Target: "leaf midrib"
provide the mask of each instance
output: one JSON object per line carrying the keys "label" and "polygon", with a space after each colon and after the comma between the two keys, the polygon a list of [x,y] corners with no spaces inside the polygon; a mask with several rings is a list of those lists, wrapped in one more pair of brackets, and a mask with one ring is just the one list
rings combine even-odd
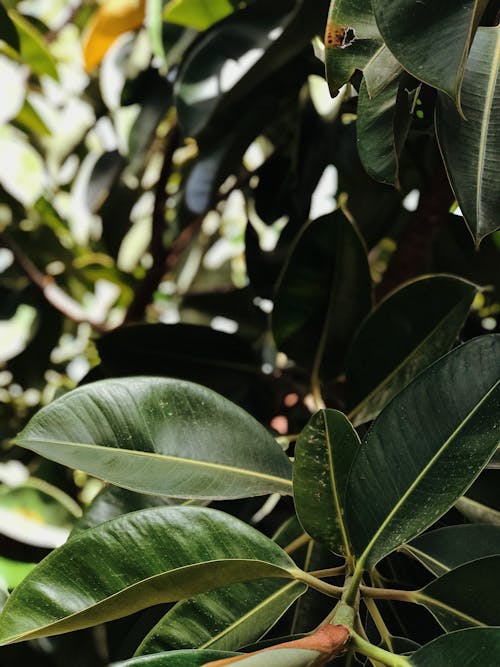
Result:
{"label": "leaf midrib", "polygon": [[47,440],[25,439],[14,441],[24,448],[31,449],[30,443],[33,445],[37,444],[42,445],[46,444],[72,447],[105,452],[109,454],[129,456],[145,457],[166,462],[167,461],[189,465],[203,467],[216,470],[220,470],[245,477],[255,478],[278,482],[292,488],[292,480],[283,477],[279,477],[260,472],[217,463],[202,461],[153,452],[146,452],[121,448],[109,447],[87,443],[78,443],[65,441]]}
{"label": "leaf midrib", "polygon": [[403,505],[416,488],[421,481],[433,467],[435,463],[439,461],[442,455],[467,423],[480,408],[493,392],[500,384],[500,379],[492,385],[492,386],[475,406],[460,423],[418,475],[398,501],[376,532],[360,556],[359,561],[364,563],[367,559],[371,551],[379,538]]}

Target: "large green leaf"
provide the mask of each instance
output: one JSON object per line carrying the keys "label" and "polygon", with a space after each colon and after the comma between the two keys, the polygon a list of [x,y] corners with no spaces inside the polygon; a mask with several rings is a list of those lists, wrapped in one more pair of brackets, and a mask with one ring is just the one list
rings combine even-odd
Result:
{"label": "large green leaf", "polygon": [[474,285],[456,277],[435,275],[416,279],[389,295],[364,322],[353,340],[347,360],[346,376],[348,405],[351,409],[350,416],[355,424],[373,419],[388,402],[398,393],[421,371],[447,351],[454,343],[468,313],[477,290]]}
{"label": "large green leaf", "polygon": [[403,552],[412,555],[417,559],[434,574],[438,576],[444,574],[452,569],[471,561],[487,556],[500,555],[500,527],[487,524],[465,524],[461,525],[443,527],[423,534],[401,548]]}
{"label": "large green leaf", "polygon": [[349,556],[350,552],[348,529],[344,522],[345,495],[349,470],[359,447],[359,438],[348,419],[340,411],[325,409],[318,412],[312,417],[301,433],[296,443],[293,476],[294,499],[297,515],[305,531],[316,540],[327,545],[333,552]]}
{"label": "large green leaf", "polygon": [[351,79],[356,70],[364,70],[377,56],[383,48],[383,43],[374,18],[370,0],[331,0],[325,35],[325,53],[326,75],[330,90],[332,95],[336,95],[340,87]]}
{"label": "large green leaf", "polygon": [[[323,19],[320,12],[311,12],[307,3],[288,0],[276,0],[270,5],[266,3],[255,3],[233,14],[214,26],[203,35],[183,60],[176,86],[176,104],[180,123],[185,134],[198,137],[206,131],[210,133],[214,130],[214,115],[218,116],[220,128],[224,132],[234,123],[234,104],[242,105],[247,95],[302,50],[316,33]],[[246,110],[249,106],[237,107]]]}
{"label": "large green leaf", "polygon": [[208,389],[185,381],[150,377],[99,381],[74,390],[37,413],[16,439],[17,443],[57,462],[80,469],[118,485],[141,492],[184,498],[234,498],[272,493],[291,493],[291,464],[282,450],[262,426],[242,409]]}
{"label": "large green leaf", "polygon": [[379,30],[385,42],[396,58],[408,72],[422,81],[446,93],[459,105],[460,89],[472,37],[478,22],[487,4],[487,0],[466,0],[459,2],[452,0],[395,0],[391,3],[384,0],[373,0],[372,5]]}
{"label": "large green leaf", "polygon": [[484,625],[500,625],[500,604],[498,596],[498,591],[500,587],[500,554],[479,559],[460,566],[454,569],[428,584],[415,595],[416,600],[428,608],[447,631],[451,631],[465,627]]}
{"label": "large green leaf", "polygon": [[443,635],[416,651],[410,658],[410,664],[417,667],[498,667],[500,659],[500,628],[472,628]]}
{"label": "large green leaf", "polygon": [[368,174],[374,179],[394,186],[399,188],[399,158],[406,140],[413,112],[413,108],[418,91],[418,86],[411,91],[407,88],[405,78],[398,77],[385,87],[374,99],[370,99],[366,79],[362,82],[359,93],[357,122],[356,124],[358,149],[361,161]]}
{"label": "large green leaf", "polygon": [[361,445],[350,472],[347,491],[346,518],[353,550],[364,566],[369,567],[403,543],[415,537],[447,511],[472,483],[492,455],[499,443],[500,385],[498,362],[500,351],[500,336],[489,335],[471,340],[438,360],[392,400],[376,420]]}
{"label": "large green leaf", "polygon": [[153,655],[149,655],[137,657],[128,660],[112,663],[111,667],[202,667],[208,662],[226,658],[234,657],[240,654],[225,651],[209,650],[180,650],[176,651],[163,652]]}
{"label": "large green leaf", "polygon": [[307,588],[305,584],[295,581],[284,583],[280,580],[267,580],[232,584],[178,603],[153,627],[136,651],[136,655],[150,654],[161,651],[185,648],[193,648],[225,650],[234,650],[256,641],[269,630],[288,608]]}
{"label": "large green leaf", "polygon": [[168,507],[143,510],[122,516],[81,533],[53,552],[17,587],[0,615],[0,643],[10,643],[37,637],[63,633],[124,616],[152,605],[182,599],[230,583],[268,577],[291,578],[300,573],[289,556],[275,543],[244,523],[219,511],[196,507]]}
{"label": "large green leaf", "polygon": [[461,118],[449,100],[442,94],[438,95],[436,118],[436,132],[452,187],[468,226],[477,244],[500,225],[498,213],[500,209],[500,189],[498,185],[498,157],[500,153],[500,121],[498,111],[500,103],[500,26],[495,28],[479,28],[474,39],[462,87],[462,107],[465,118]]}
{"label": "large green leaf", "polygon": [[347,347],[356,329],[371,308],[371,280],[365,247],[357,232],[340,209],[310,223],[304,228],[293,248],[278,284],[272,317],[272,330],[278,349],[282,350],[298,363],[325,379],[330,379],[341,369]]}

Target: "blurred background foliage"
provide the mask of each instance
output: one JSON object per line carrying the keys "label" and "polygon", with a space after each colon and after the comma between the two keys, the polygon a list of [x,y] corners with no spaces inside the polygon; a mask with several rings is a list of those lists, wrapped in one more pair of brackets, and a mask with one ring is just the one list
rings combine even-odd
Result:
{"label": "blurred background foliage", "polygon": [[[359,72],[332,99],[325,79],[323,37],[329,2],[198,0],[107,0],[100,3],[78,0],[2,0],[0,7],[0,478],[0,578],[9,589],[45,553],[65,540],[75,521],[103,484],[12,447],[10,440],[36,410],[79,383],[117,375],[152,374],[181,377],[208,385],[243,406],[280,436],[297,433],[307,421],[312,403],[307,365],[276,349],[269,321],[278,280],[302,225],[340,207],[362,236],[377,302],[405,282],[428,273],[452,273],[480,285],[462,333],[463,340],[500,328],[500,233],[495,231],[475,248],[445,174],[434,132],[435,89],[425,84],[419,89],[399,162],[396,186],[372,179],[361,163],[356,139]],[[37,664],[65,664],[65,637],[21,648],[38,654]],[[345,365],[342,360],[322,387],[330,405],[345,409]],[[477,504],[491,502],[491,469],[477,486]],[[482,18],[486,26],[494,22],[493,2]],[[239,515],[250,517],[257,509],[251,500]],[[320,285],[309,284],[311,300]]]}

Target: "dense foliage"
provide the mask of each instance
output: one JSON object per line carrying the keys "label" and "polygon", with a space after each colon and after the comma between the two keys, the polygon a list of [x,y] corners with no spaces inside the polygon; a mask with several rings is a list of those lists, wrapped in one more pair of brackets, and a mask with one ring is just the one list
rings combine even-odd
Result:
{"label": "dense foliage", "polygon": [[0,410],[0,665],[155,667],[364,665],[497,667],[500,662],[500,509],[498,501],[500,252],[498,166],[500,151],[500,16],[496,0],[272,0],[105,0],[101,2],[0,0]]}

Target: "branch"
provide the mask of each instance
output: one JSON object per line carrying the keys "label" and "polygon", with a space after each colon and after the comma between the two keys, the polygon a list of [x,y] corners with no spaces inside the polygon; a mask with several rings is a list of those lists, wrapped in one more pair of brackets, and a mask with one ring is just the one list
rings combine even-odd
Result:
{"label": "branch", "polygon": [[93,318],[88,315],[79,303],[58,286],[53,277],[41,272],[38,268],[32,261],[10,237],[6,231],[0,232],[0,244],[11,250],[18,265],[22,269],[33,285],[37,287],[49,304],[70,320],[76,323],[88,323],[98,331],[104,333],[110,329],[101,321]]}

